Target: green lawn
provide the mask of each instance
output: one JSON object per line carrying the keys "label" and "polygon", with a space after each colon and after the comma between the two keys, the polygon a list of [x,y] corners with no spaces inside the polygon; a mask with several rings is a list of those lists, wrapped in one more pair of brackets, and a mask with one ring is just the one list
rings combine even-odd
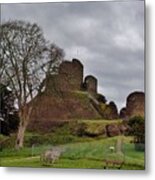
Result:
{"label": "green lawn", "polygon": [[[40,154],[51,147],[51,145],[44,145],[31,148],[24,148],[21,150],[17,152],[16,150],[12,149],[5,149],[1,152],[0,153],[0,160],[1,166],[6,166],[13,167],[11,166],[22,167],[42,167],[65,168],[86,168],[103,169],[105,165],[104,161],[103,160],[107,159],[111,159],[112,160],[122,158],[122,156],[119,157],[119,155],[115,153],[110,152],[109,150],[109,146],[114,146],[116,142],[117,138],[122,138],[122,137],[117,136],[119,137],[108,138],[97,140],[93,140],[89,142],[80,142],[61,145],[59,145],[66,149],[64,150],[66,151],[62,154],[61,158],[52,165],[44,166],[40,161]],[[144,152],[139,152],[134,150],[134,145],[130,143],[131,138],[129,137],[123,137],[123,149],[124,154],[123,158],[125,159],[125,163],[122,167],[122,169],[144,169]],[[112,167],[111,165],[110,169],[116,168],[118,167]]]}

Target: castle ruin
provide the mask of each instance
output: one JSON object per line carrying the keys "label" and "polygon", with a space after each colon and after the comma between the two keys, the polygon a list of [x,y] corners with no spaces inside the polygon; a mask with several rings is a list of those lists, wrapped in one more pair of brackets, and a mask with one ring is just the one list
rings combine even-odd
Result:
{"label": "castle ruin", "polygon": [[[111,120],[119,118],[117,107],[114,102],[107,103],[104,95],[98,93],[97,89],[98,85],[98,82],[95,76],[89,75],[85,77],[83,72],[84,68],[81,62],[76,59],[71,60],[73,61],[63,61],[59,67],[57,74],[52,74],[47,77],[43,82],[45,88],[43,92],[39,93],[31,103],[34,103],[35,108],[34,108],[28,128],[30,130],[34,130],[35,126],[37,130],[40,126],[40,128],[45,130],[47,125],[50,127],[50,123],[57,122],[81,119],[106,119]],[[127,99],[127,107],[122,110],[122,115],[128,116],[140,114],[138,115],[144,115],[144,94],[138,93],[138,92],[130,95]]]}
{"label": "castle ruin", "polygon": [[60,64],[59,69],[57,74],[51,75],[47,78],[47,87],[46,85],[47,90],[58,92],[62,92],[77,91],[86,91],[94,95],[97,94],[97,79],[93,76],[92,75],[86,76],[84,82],[83,81],[84,77],[83,79],[83,66],[79,60],[75,59],[71,60],[73,61],[65,61]]}
{"label": "castle ruin", "polygon": [[84,84],[83,85],[85,90],[89,92],[91,94],[97,94],[97,80],[94,76],[90,75],[89,75],[85,77]]}
{"label": "castle ruin", "polygon": [[144,117],[145,107],[145,96],[144,92],[140,92],[136,91],[137,92],[134,92],[128,95],[127,99],[126,100],[126,107],[122,108],[120,112],[120,118],[124,119],[128,119],[135,116],[140,116]]}

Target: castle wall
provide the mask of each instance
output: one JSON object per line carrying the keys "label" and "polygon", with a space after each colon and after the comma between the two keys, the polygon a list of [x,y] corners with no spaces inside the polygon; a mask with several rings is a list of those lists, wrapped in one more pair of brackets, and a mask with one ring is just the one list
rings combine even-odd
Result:
{"label": "castle wall", "polygon": [[47,85],[48,89],[55,92],[59,92],[61,91],[63,92],[75,90],[81,90],[83,82],[83,66],[80,62],[79,60],[73,59],[72,62],[68,61],[66,61],[62,62],[59,68],[58,74],[56,75],[51,75],[48,79]]}
{"label": "castle wall", "polygon": [[129,117],[138,116],[142,116],[144,117],[145,100],[145,94],[142,92],[133,92],[135,93],[131,93],[127,98],[126,106],[127,112],[127,116]]}
{"label": "castle wall", "polygon": [[73,62],[65,61],[60,65],[59,70],[60,85],[63,91],[74,90],[81,90],[82,85],[83,81],[83,65],[80,63],[81,62],[75,59],[73,59],[72,61]]}
{"label": "castle wall", "polygon": [[144,92],[134,92],[130,94],[127,98],[126,103],[126,107],[125,107],[120,110],[120,118],[124,119],[128,119],[135,116],[140,116],[144,117],[145,109],[145,96]]}
{"label": "castle wall", "polygon": [[86,76],[84,82],[84,84],[85,90],[92,94],[97,94],[97,80],[94,76],[90,75],[88,76]]}

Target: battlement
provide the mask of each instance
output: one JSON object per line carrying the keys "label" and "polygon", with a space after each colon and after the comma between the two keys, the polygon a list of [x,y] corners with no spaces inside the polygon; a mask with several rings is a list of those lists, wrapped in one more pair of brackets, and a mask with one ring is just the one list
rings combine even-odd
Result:
{"label": "battlement", "polygon": [[47,89],[52,92],[64,92],[78,90],[76,91],[83,90],[90,92],[92,95],[97,93],[97,79],[93,76],[92,75],[86,76],[84,82],[83,81],[83,65],[79,60],[75,59],[71,60],[73,61],[64,61],[60,64],[58,72],[58,74],[54,75],[50,75],[47,80],[47,85],[46,89]]}
{"label": "battlement", "polygon": [[97,94],[97,79],[93,76],[92,75],[88,75],[87,77],[86,75],[84,82],[84,86],[85,90],[92,94]]}

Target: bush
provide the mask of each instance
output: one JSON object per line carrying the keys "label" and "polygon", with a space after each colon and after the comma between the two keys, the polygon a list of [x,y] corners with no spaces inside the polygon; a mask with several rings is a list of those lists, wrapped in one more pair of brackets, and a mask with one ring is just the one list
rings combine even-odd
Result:
{"label": "bush", "polygon": [[14,148],[16,137],[16,135],[11,135],[10,137],[6,137],[2,139],[0,139],[0,146],[1,150],[8,148]]}
{"label": "bush", "polygon": [[26,136],[25,139],[25,146],[28,147],[32,147],[34,144],[35,146],[38,145],[36,146],[41,145],[50,145],[48,144],[52,145],[63,144],[73,142],[75,138],[73,135],[69,135],[53,134],[47,134],[43,135],[45,136],[41,135],[37,134],[39,135]]}
{"label": "bush", "polygon": [[74,127],[70,128],[72,129],[72,134],[75,135],[80,136],[81,137],[85,135],[86,125],[85,123],[75,123]]}
{"label": "bush", "polygon": [[42,132],[43,134],[47,133],[51,133],[55,131],[55,130],[59,128],[62,128],[67,124],[69,123],[66,121],[57,121],[59,120],[51,121],[46,120],[42,121],[37,121],[38,120],[34,121],[35,122],[29,124],[27,129],[29,130],[27,131],[39,133],[41,134]]}
{"label": "bush", "polygon": [[97,94],[96,97],[97,100],[102,103],[106,103],[107,102],[106,97],[101,94]]}
{"label": "bush", "polygon": [[145,148],[145,121],[143,117],[139,116],[136,116],[132,118],[128,121],[128,125],[131,127],[130,131],[130,135],[134,136],[134,142],[136,151],[137,150],[144,150]]}

